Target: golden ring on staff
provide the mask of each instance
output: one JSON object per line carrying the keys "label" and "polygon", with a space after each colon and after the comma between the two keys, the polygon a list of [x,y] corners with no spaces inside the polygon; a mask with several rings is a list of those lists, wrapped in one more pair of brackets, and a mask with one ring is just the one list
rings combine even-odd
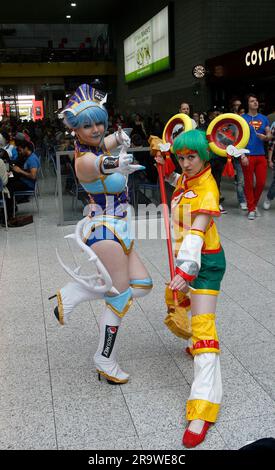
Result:
{"label": "golden ring on staff", "polygon": [[231,113],[225,113],[218,116],[211,121],[206,131],[206,136],[208,140],[210,149],[218,156],[227,157],[226,148],[228,145],[232,145],[238,148],[245,148],[249,140],[250,135],[250,131],[249,126],[245,119],[238,115]]}
{"label": "golden ring on staff", "polygon": [[172,146],[173,142],[173,138],[172,136],[173,130],[177,124],[181,124],[183,127],[183,131],[185,132],[191,130],[192,130],[192,122],[189,116],[185,114],[181,113],[178,113],[169,119],[169,120],[166,124],[163,132],[162,139],[164,143],[168,143],[169,142]]}

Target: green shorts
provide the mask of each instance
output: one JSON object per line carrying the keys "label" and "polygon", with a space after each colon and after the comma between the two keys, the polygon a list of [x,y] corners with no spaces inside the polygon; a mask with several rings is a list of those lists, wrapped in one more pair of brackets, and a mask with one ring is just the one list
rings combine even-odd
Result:
{"label": "green shorts", "polygon": [[[190,283],[191,287],[192,287],[198,291],[197,294],[207,294],[218,295],[220,289],[220,285],[224,275],[226,267],[226,262],[223,247],[219,253],[207,254],[201,254],[201,267],[198,275],[196,279]],[[194,290],[192,293],[196,293]]]}

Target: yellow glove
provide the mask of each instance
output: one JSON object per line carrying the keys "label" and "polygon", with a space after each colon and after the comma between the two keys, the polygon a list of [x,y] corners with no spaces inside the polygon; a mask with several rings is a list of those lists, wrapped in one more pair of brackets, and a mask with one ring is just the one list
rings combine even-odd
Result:
{"label": "yellow glove", "polygon": [[185,294],[181,292],[177,292],[178,305],[175,304],[173,297],[173,292],[167,285],[165,293],[165,298],[168,309],[168,313],[164,321],[165,324],[172,333],[178,337],[185,339],[189,339],[192,335],[191,322],[188,313],[190,309],[190,301],[189,297]]}
{"label": "yellow glove", "polygon": [[[188,312],[190,309],[190,297],[186,294],[182,292],[178,291],[177,290],[177,295],[178,305],[185,308]],[[168,308],[171,306],[175,307],[175,304],[173,296],[173,291],[167,286],[166,285],[165,296],[165,300]]]}
{"label": "yellow glove", "polygon": [[148,142],[150,146],[150,151],[151,155],[155,156],[157,152],[161,151],[160,150],[160,144],[164,144],[163,140],[160,138],[156,136],[151,135],[148,140]]}

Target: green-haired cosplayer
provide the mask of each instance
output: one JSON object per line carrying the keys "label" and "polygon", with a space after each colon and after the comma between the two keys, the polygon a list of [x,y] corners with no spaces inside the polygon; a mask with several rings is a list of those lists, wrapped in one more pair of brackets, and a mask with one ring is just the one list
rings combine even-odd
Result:
{"label": "green-haired cosplayer", "polygon": [[[176,270],[175,275],[170,284],[170,289],[182,291],[186,293],[190,290],[192,321],[192,342],[188,350],[194,358],[194,379],[187,404],[186,417],[189,423],[183,437],[183,444],[187,447],[194,447],[203,441],[210,424],[216,421],[222,397],[222,389],[219,354],[220,350],[215,324],[215,316],[217,299],[220,289],[220,284],[225,271],[225,259],[216,225],[214,219],[220,215],[219,206],[219,192],[209,164],[209,151],[205,133],[198,130],[191,130],[179,135],[173,143],[173,152],[177,157],[184,174],[180,175],[173,172],[166,178],[175,188],[171,202],[175,239]],[[155,157],[159,163],[165,164],[163,157]]]}
{"label": "green-haired cosplayer", "polygon": [[[108,119],[108,114],[103,104],[105,100],[104,94],[89,85],[85,84],[78,88],[63,111],[65,124],[75,133],[75,170],[80,183],[87,192],[90,198],[89,215],[77,224],[75,233],[71,236],[88,255],[90,261],[95,263],[98,274],[87,276],[82,275],[77,271],[72,271],[59,259],[63,268],[75,279],[57,291],[58,305],[55,309],[55,315],[61,324],[66,323],[74,307],[82,302],[104,297],[105,307],[100,319],[100,333],[99,346],[93,358],[99,377],[104,376],[109,382],[122,384],[128,381],[129,375],[120,368],[116,360],[115,346],[118,330],[123,317],[129,309],[133,298],[143,296],[149,293],[152,286],[152,281],[145,267],[134,250],[129,221],[127,189],[127,175],[144,167],[132,164],[133,156],[126,153],[131,140],[122,129],[105,137]],[[122,149],[118,156],[111,156],[110,151],[122,144]]]}

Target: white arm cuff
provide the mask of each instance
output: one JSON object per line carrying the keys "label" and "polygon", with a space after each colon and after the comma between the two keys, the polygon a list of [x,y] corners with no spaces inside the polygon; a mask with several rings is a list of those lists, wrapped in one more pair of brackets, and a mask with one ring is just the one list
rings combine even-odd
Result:
{"label": "white arm cuff", "polygon": [[193,234],[188,233],[184,239],[182,243],[179,251],[177,256],[176,265],[177,267],[186,273],[191,276],[197,276],[201,266],[201,251],[203,244],[203,240],[200,236]]}
{"label": "white arm cuff", "polygon": [[175,187],[180,176],[181,175],[175,172],[171,173],[168,177],[165,177],[165,181],[169,183],[170,185]]}

